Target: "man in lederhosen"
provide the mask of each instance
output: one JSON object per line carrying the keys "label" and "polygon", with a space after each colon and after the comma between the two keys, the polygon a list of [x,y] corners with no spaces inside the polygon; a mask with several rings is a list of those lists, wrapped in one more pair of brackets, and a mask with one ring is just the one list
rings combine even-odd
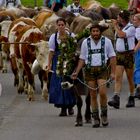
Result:
{"label": "man in lederhosen", "polygon": [[135,106],[134,95],[134,90],[135,88],[133,79],[134,63],[134,50],[133,52],[135,45],[135,28],[131,22],[130,24],[130,15],[129,11],[125,10],[124,10],[119,13],[117,20],[112,20],[115,28],[116,34],[116,46],[115,44],[117,54],[116,57],[117,62],[116,67],[115,85],[114,94],[113,98],[107,104],[117,109],[121,108],[120,107],[120,94],[122,86],[122,83],[124,71],[126,72],[128,82],[129,86],[128,103],[127,101],[126,107],[133,107]]}
{"label": "man in lederhosen", "polygon": [[20,7],[21,5],[21,1],[19,0],[1,0],[0,2],[0,6],[7,7],[5,8],[16,7]]}
{"label": "man in lederhosen", "polygon": [[[100,127],[100,119],[103,126],[107,126],[108,124],[107,111],[107,89],[106,85],[108,69],[107,68],[107,60],[110,60],[111,72],[111,78],[114,79],[115,77],[115,72],[116,56],[111,40],[104,36],[102,36],[102,32],[103,30],[102,26],[100,26],[98,22],[96,22],[91,26],[90,31],[90,33],[91,35],[83,41],[81,48],[80,59],[77,67],[75,71],[72,75],[72,79],[76,79],[79,72],[82,67],[85,67],[85,80],[90,88],[89,89],[91,100],[92,113],[94,121],[93,127]],[[97,92],[99,92],[100,99],[98,104],[97,96]],[[101,112],[100,116],[99,114],[99,107],[100,105]],[[94,89],[98,87],[98,91]]]}
{"label": "man in lederhosen", "polygon": [[82,13],[84,10],[80,4],[80,0],[73,0],[73,3],[72,4],[67,6],[66,10],[71,12],[75,14],[76,16]]}

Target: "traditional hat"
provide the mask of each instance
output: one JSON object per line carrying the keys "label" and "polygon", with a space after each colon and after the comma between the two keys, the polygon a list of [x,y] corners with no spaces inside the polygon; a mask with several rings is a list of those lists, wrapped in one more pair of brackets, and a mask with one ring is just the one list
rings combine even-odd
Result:
{"label": "traditional hat", "polygon": [[90,32],[93,28],[97,28],[102,32],[109,28],[109,25],[107,23],[106,24],[104,20],[100,21],[94,21],[90,28]]}

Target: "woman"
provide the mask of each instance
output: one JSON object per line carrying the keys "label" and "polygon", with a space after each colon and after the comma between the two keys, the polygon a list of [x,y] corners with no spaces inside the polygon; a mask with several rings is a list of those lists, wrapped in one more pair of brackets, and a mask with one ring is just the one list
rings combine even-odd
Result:
{"label": "woman", "polygon": [[63,8],[64,4],[64,0],[46,0],[45,5],[46,3],[46,6],[52,10],[52,11],[57,12],[58,10]]}
{"label": "woman", "polygon": [[[61,18],[59,18],[56,22],[58,32],[52,34],[49,40],[49,44],[50,50],[49,55],[48,70],[51,70],[51,67],[54,72],[51,77],[50,84],[49,94],[50,94],[49,102],[52,103],[54,103],[55,106],[61,108],[61,112],[60,112],[59,116],[67,116],[67,108],[68,110],[69,115],[73,115],[73,106],[74,106],[76,102],[75,101],[74,93],[73,92],[73,88],[72,88],[65,90],[62,89],[61,84],[63,79],[63,75],[60,69],[59,68],[63,69],[63,66],[58,64],[59,61],[57,60],[61,59],[62,53],[62,48],[60,47],[62,43],[62,39],[63,41],[65,37],[67,41],[68,40],[67,38],[71,36],[72,37],[74,37],[74,34],[72,33],[70,33],[65,29],[66,23],[65,19]],[[64,61],[64,59],[62,59],[62,64]]]}
{"label": "woman", "polygon": [[137,41],[136,45],[134,49],[135,55],[135,62],[134,77],[134,81],[137,86],[136,90],[135,97],[140,99],[140,14],[136,14],[135,16],[134,14],[133,23],[136,28],[136,31],[135,36]]}

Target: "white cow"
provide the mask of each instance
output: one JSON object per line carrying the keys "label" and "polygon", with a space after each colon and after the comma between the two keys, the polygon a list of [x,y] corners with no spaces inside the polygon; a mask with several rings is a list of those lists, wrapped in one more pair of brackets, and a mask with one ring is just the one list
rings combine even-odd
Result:
{"label": "white cow", "polygon": [[[48,65],[48,57],[49,51],[48,42],[41,40],[41,42],[31,44],[35,46],[36,46],[36,59],[33,64],[31,70],[31,71],[34,75],[38,74],[42,69],[48,76],[46,69]],[[48,99],[48,90],[47,88],[48,78],[46,82],[46,80],[41,81],[43,82],[42,92],[42,96],[46,99]]]}

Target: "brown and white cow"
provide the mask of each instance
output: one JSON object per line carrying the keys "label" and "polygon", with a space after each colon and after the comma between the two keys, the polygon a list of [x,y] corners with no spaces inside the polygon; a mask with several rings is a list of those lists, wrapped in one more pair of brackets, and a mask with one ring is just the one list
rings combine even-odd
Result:
{"label": "brown and white cow", "polygon": [[[32,25],[36,26],[35,22],[31,19],[30,18],[26,18],[22,17],[22,18],[17,19],[11,23],[9,28],[8,31],[8,41],[12,43],[9,47],[10,55],[11,68],[15,77],[14,81],[14,85],[17,86],[18,86],[18,93],[22,93],[24,89],[23,76],[22,67],[21,69],[20,64],[21,66],[20,61],[16,61],[16,57],[20,57],[19,53],[15,53],[20,51],[18,46],[20,44],[13,44],[17,41],[15,40],[20,41],[16,39],[19,38],[17,39],[21,38],[19,36],[23,34],[21,33],[24,33],[22,29],[23,29],[24,26],[28,25]],[[20,73],[21,71],[22,73]]]}
{"label": "brown and white cow", "polygon": [[[23,34],[18,36],[16,40],[17,41],[22,43],[20,44],[19,47],[19,52],[16,52],[17,54],[15,55],[19,55],[20,52],[20,54],[21,58],[17,57],[17,61],[21,62],[21,65],[18,67],[22,67],[22,64],[25,72],[25,74],[27,81],[27,88],[28,100],[30,101],[34,100],[35,87],[34,82],[34,76],[31,71],[31,67],[33,63],[36,58],[36,49],[35,45],[32,45],[32,43],[34,44],[38,43],[39,47],[44,45],[42,40],[44,40],[44,37],[41,31],[35,26],[34,26],[27,25],[22,28],[22,32]],[[46,98],[48,97],[47,84],[47,80],[48,80],[46,71],[42,71],[43,73],[43,82],[42,95]],[[46,47],[46,43],[44,46],[45,47]],[[21,42],[25,42],[23,43]]]}
{"label": "brown and white cow", "polygon": [[[8,30],[10,26],[10,25],[12,22],[13,21],[17,18],[14,14],[6,11],[0,11],[0,27],[1,31],[0,29],[0,34],[2,37],[0,41],[2,43],[4,43],[7,39],[5,40],[4,36],[5,37],[7,38],[8,36]],[[3,64],[2,68],[2,72],[7,72],[7,62],[9,51],[9,45],[7,44],[1,44],[1,51],[2,57],[1,59],[3,60],[1,60]]]}

